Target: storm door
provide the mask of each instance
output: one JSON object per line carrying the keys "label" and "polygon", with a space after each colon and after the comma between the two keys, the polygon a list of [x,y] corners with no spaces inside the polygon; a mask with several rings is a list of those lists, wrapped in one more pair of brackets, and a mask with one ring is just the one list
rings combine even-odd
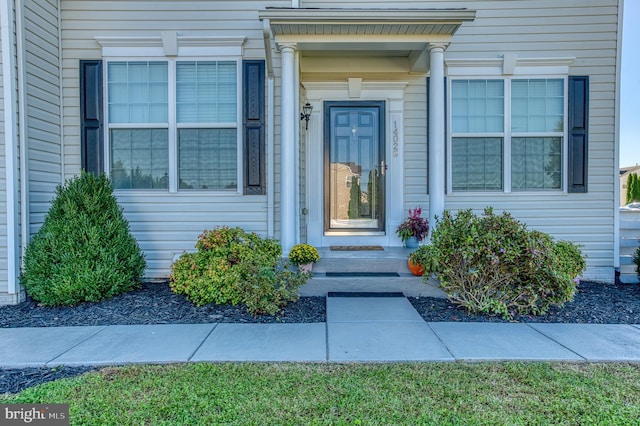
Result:
{"label": "storm door", "polygon": [[324,102],[324,197],[325,201],[324,212],[324,231],[350,231],[354,233],[375,232],[384,231],[384,196],[385,190],[384,179],[386,168],[384,153],[384,119],[385,103],[381,101],[335,102]]}

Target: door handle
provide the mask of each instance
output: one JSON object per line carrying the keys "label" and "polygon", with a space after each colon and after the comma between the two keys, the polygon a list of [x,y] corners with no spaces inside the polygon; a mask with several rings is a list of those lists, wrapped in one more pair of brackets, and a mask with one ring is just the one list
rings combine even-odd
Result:
{"label": "door handle", "polygon": [[384,176],[388,167],[388,166],[384,160],[383,159],[380,163],[380,170],[381,176]]}

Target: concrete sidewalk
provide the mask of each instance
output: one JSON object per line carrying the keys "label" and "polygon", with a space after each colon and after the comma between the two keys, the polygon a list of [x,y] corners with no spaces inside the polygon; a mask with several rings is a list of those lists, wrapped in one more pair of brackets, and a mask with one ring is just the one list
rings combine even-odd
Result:
{"label": "concrete sidewalk", "polygon": [[159,363],[211,361],[362,362],[442,361],[574,361],[603,362],[622,361],[640,362],[640,325],[558,324],[424,322],[405,297],[327,297],[327,323],[287,324],[236,324],[224,323],[177,325],[172,324],[0,329],[0,367],[9,368],[68,365],[110,365],[136,363]]}

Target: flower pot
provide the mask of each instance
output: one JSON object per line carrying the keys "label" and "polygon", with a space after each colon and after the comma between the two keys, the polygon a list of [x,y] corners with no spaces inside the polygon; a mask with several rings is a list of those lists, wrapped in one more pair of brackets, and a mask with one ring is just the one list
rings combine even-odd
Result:
{"label": "flower pot", "polygon": [[408,263],[408,267],[410,271],[413,275],[420,276],[424,275],[425,269],[422,264],[417,264],[413,263],[411,259],[409,257]]}
{"label": "flower pot", "polygon": [[298,265],[300,272],[312,272],[313,262],[310,262],[310,263]]}
{"label": "flower pot", "polygon": [[409,237],[405,240],[405,247],[408,248],[417,248],[418,246],[418,241],[417,237],[413,236]]}

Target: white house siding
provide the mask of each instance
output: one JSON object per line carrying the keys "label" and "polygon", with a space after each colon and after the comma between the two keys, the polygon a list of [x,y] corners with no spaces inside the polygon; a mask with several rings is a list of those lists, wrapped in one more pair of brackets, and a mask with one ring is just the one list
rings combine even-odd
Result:
{"label": "white house siding", "polygon": [[25,63],[24,76],[26,95],[26,123],[28,186],[29,231],[32,235],[39,229],[49,208],[49,203],[55,193],[56,186],[62,182],[61,108],[60,91],[61,79],[59,70],[60,62],[59,45],[58,4],[57,0],[25,0],[23,10]]}
{"label": "white house siding", "polygon": [[[506,53],[515,53],[520,58],[576,57],[570,68],[570,75],[588,75],[590,79],[590,98],[588,194],[553,194],[548,192],[519,194],[491,193],[447,194],[445,207],[452,210],[471,208],[480,211],[487,206],[493,206],[496,211],[506,210],[533,228],[548,232],[559,238],[570,240],[583,245],[583,251],[588,257],[585,278],[613,282],[614,244],[614,192],[618,184],[614,158],[616,66],[618,20],[618,0],[523,0],[501,1],[451,1],[403,1],[393,2],[392,8],[467,8],[477,11],[475,21],[464,23],[457,32],[445,53],[445,59],[496,58]],[[426,184],[426,163],[416,160],[426,155],[420,128],[421,108],[419,104],[420,91],[407,92],[405,128],[407,136],[405,142],[405,209],[420,205],[427,207]],[[301,7],[316,8],[390,8],[390,2],[381,0],[303,1]]]}
{"label": "white house siding", "polygon": [[[80,171],[79,83],[79,60],[102,59],[101,48],[94,38],[108,36],[159,36],[162,31],[177,31],[189,35],[228,36],[243,36],[247,38],[244,47],[243,59],[265,59],[262,24],[258,17],[258,11],[268,6],[285,7],[292,5],[289,1],[263,2],[259,1],[74,1],[62,0],[64,123],[64,173],[67,179]],[[172,193],[165,191],[118,191],[116,195],[130,224],[132,232],[145,253],[147,260],[146,276],[150,278],[168,277],[174,255],[193,250],[198,234],[219,225],[239,226],[266,236],[268,231],[267,214],[267,196],[246,196],[213,192],[183,191]],[[279,105],[280,82],[275,83],[275,103]],[[274,124],[278,141],[279,119],[277,115]],[[279,184],[279,170],[276,166],[275,189]],[[279,67],[279,59],[273,62],[275,67]],[[276,165],[279,151],[275,148]]]}

